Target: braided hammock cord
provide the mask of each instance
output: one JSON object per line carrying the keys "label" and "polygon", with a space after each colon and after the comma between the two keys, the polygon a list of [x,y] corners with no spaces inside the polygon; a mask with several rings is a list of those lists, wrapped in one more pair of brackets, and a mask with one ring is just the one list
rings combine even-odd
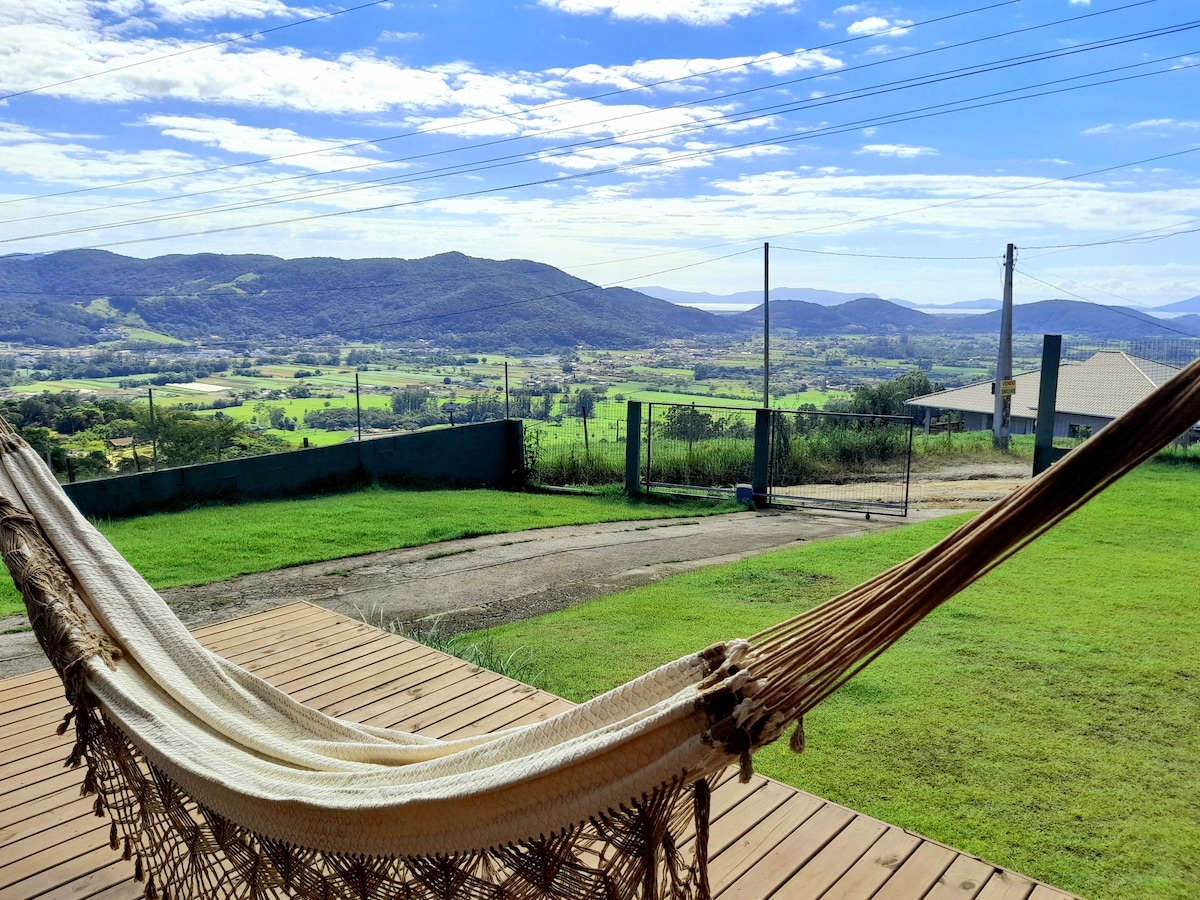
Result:
{"label": "braided hammock cord", "polygon": [[[326,718],[198,646],[152,591],[71,506],[33,451],[12,433],[0,435],[0,543],[43,647],[64,681],[77,735],[69,764],[86,766],[83,792],[96,795],[95,812],[112,818],[110,844],[133,860],[147,898],[299,898],[303,900],[417,898],[706,900],[709,797],[714,782],[731,762],[748,778],[752,750],[771,742],[932,611],[1200,420],[1199,360],[1047,471],[928,550],[823,604],[745,640],[713,645],[541,724],[449,743]],[[792,748],[803,749],[803,728],[797,727]]]}

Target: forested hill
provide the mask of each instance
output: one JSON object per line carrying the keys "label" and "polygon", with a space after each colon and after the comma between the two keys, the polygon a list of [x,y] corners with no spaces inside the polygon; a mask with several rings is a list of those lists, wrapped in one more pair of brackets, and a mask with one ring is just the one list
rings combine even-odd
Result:
{"label": "forested hill", "polygon": [[603,289],[545,264],[522,260],[492,261],[452,252],[418,260],[317,258],[288,260],[263,255],[171,255],[142,261],[102,251],[82,250],[35,256],[0,258],[0,340],[73,346],[116,336],[116,332],[136,326],[188,340],[299,340],[329,336],[352,340],[431,340],[441,345],[485,349],[550,349],[573,346],[642,346],[667,339],[717,334],[728,328],[718,317],[620,288]]}
{"label": "forested hill", "polygon": [[[174,255],[142,260],[91,249],[40,255],[0,257],[0,342],[71,347],[128,337],[138,328],[190,341],[223,342],[429,341],[438,346],[476,350],[550,351],[579,345],[610,348],[647,346],[671,339],[750,337],[761,332],[762,308],[723,317],[621,288],[602,288],[545,264],[526,260],[494,261],[451,252],[417,260],[316,258],[288,260],[262,255]],[[997,334],[1000,314],[932,315],[869,295],[831,306],[796,300],[771,302],[772,328],[802,336],[849,334]],[[1060,333],[1104,339],[1200,334],[1200,318],[1193,313],[1165,323],[1139,311],[1065,300],[1049,300],[1016,306],[1013,326],[1018,333]]]}

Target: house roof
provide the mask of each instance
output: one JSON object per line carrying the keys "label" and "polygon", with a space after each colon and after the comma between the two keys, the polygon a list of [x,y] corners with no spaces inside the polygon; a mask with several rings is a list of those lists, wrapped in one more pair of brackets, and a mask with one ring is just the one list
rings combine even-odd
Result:
{"label": "house roof", "polygon": [[[1175,374],[1179,369],[1166,364],[1134,356],[1122,351],[1102,350],[1082,363],[1065,362],[1060,365],[1056,407],[1058,412],[1110,419],[1118,417]],[[993,413],[994,399],[991,380],[960,388],[933,393],[905,401],[908,406],[982,413]],[[1036,419],[1040,379],[1040,369],[1015,375],[1017,393],[1012,397],[1011,416]]]}

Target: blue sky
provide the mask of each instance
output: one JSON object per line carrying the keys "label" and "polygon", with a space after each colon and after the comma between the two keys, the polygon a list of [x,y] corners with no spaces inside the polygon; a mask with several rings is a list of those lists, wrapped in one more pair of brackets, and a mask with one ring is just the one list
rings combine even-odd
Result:
{"label": "blue sky", "polygon": [[770,240],[772,283],[943,302],[999,296],[1003,246],[1018,245],[1018,301],[1070,295],[1099,302],[1153,305],[1200,295],[1200,10],[1194,0],[969,0],[848,4],[815,0],[577,0],[299,5],[277,0],[41,0],[0,3],[0,254],[99,246],[133,256],[209,251],[302,256],[425,256],[454,249],[475,256],[541,260],[593,281],[724,293],[761,288],[761,244]]}

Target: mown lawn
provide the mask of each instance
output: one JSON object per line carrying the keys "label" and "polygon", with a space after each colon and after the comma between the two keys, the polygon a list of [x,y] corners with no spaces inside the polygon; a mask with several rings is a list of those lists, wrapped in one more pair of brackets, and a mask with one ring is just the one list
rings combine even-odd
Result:
{"label": "mown lawn", "polygon": [[[767,774],[1090,898],[1195,900],[1200,894],[1200,529],[1200,468],[1156,463],[1144,467],[935,613],[806,720],[809,750],[800,758],[777,746],[758,754],[756,765]],[[863,580],[941,538],[961,518],[924,523],[869,537],[817,544],[679,577],[534,620],[474,635],[502,656],[521,647],[547,688],[579,701],[720,638],[749,634]]]}
{"label": "mown lawn", "polygon": [[[355,492],[311,498],[210,506],[100,523],[98,527],[131,564],[156,588],[206,583],[254,572],[472,536],[563,525],[704,515],[737,510],[736,504],[645,502],[618,495],[603,496],[527,494],[488,490],[452,490],[418,491],[373,487]],[[18,595],[5,571],[0,582],[0,616],[24,610]]]}

